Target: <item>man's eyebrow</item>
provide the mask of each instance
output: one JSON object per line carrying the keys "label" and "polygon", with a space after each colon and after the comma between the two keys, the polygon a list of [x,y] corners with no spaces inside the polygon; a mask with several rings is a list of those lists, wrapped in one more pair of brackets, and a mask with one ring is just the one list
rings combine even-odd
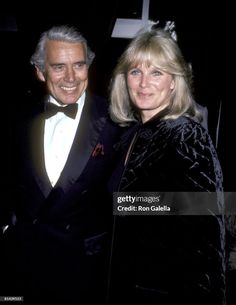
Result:
{"label": "man's eyebrow", "polygon": [[[79,60],[73,63],[74,64],[86,64],[86,60]],[[62,65],[66,65],[66,63],[61,62],[63,63],[57,62],[59,63],[56,62],[54,63],[49,64],[52,66]]]}
{"label": "man's eyebrow", "polygon": [[65,65],[65,63],[51,63],[50,66],[54,66]]}
{"label": "man's eyebrow", "polygon": [[86,60],[81,60],[76,62],[74,63],[76,64],[86,64]]}

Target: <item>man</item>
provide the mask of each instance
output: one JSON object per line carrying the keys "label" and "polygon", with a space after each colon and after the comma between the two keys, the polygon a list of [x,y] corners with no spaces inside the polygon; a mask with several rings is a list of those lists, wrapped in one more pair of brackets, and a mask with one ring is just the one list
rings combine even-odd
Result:
{"label": "man", "polygon": [[4,261],[5,272],[0,290],[0,295],[21,296],[26,304],[89,304],[102,302],[105,296],[108,258],[109,224],[111,205],[106,190],[106,184],[115,163],[114,145],[119,139],[121,129],[109,120],[107,106],[103,99],[90,95],[88,91],[88,70],[94,56],[85,39],[74,27],[58,26],[50,29],[42,34],[30,62],[35,66],[38,78],[46,84],[48,94],[30,120],[23,118],[24,125],[18,128],[20,135],[17,150],[19,173],[16,180],[17,185],[12,206],[9,213],[8,221],[2,224]]}

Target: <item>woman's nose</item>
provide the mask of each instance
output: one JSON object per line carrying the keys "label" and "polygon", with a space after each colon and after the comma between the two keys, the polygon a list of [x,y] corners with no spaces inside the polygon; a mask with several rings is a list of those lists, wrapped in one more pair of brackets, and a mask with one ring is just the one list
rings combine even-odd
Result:
{"label": "woman's nose", "polygon": [[148,85],[149,79],[147,75],[142,74],[141,78],[140,79],[140,87],[146,87]]}

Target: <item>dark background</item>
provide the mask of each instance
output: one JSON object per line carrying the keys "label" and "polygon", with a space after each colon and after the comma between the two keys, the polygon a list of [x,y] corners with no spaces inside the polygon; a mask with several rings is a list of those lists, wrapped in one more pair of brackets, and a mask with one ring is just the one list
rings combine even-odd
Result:
{"label": "dark background", "polygon": [[[7,114],[1,115],[2,138],[4,154],[7,158],[3,165],[8,167],[14,152],[7,148],[11,147],[12,131],[12,114],[17,114],[19,105],[27,103],[23,96],[29,94],[39,94],[41,89],[29,61],[41,33],[43,31],[54,25],[67,24],[76,26],[87,39],[91,48],[96,54],[96,58],[90,69],[90,80],[89,84],[90,90],[97,94],[107,96],[110,77],[118,58],[128,43],[129,39],[110,38],[116,18],[141,18],[142,10],[142,0],[88,0],[86,1],[70,1],[63,3],[51,3],[50,8],[42,3],[32,2],[30,6],[25,6],[21,3],[17,5],[10,3],[0,11],[1,69],[1,78],[2,106],[7,109]],[[236,184],[231,176],[235,173],[235,149],[232,144],[235,130],[234,123],[234,102],[226,97],[223,85],[228,77],[225,68],[227,64],[227,55],[223,55],[226,43],[226,33],[227,21],[226,6],[221,4],[209,4],[189,1],[188,4],[180,5],[179,0],[174,4],[168,1],[150,0],[149,20],[160,20],[162,25],[167,20],[175,21],[179,44],[187,60],[192,63],[194,78],[195,98],[198,103],[208,107],[209,115],[209,130],[218,153],[224,171],[226,190],[232,190],[236,189]],[[219,114],[220,104],[221,110],[218,141],[216,139],[216,131]]]}

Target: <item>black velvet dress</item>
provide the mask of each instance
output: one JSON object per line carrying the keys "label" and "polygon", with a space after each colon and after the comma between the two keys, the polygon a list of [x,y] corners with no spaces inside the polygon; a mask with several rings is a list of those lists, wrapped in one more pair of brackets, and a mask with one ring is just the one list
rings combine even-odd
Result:
{"label": "black velvet dress", "polygon": [[[197,305],[209,304],[220,305],[225,304],[225,228],[223,212],[224,204],[222,197],[222,173],[218,158],[210,137],[206,130],[199,124],[187,117],[183,117],[173,120],[161,120],[156,117],[144,124],[138,126],[131,150],[119,184],[113,191],[120,192],[127,194],[155,192],[161,194],[162,198],[168,198],[168,203],[175,212],[163,215],[139,213],[134,215],[124,215],[114,216],[114,231],[110,271],[109,304],[151,304],[162,305],[166,304]],[[214,200],[208,201],[206,194],[213,194]],[[122,172],[120,167],[114,174],[117,180],[117,173]]]}

